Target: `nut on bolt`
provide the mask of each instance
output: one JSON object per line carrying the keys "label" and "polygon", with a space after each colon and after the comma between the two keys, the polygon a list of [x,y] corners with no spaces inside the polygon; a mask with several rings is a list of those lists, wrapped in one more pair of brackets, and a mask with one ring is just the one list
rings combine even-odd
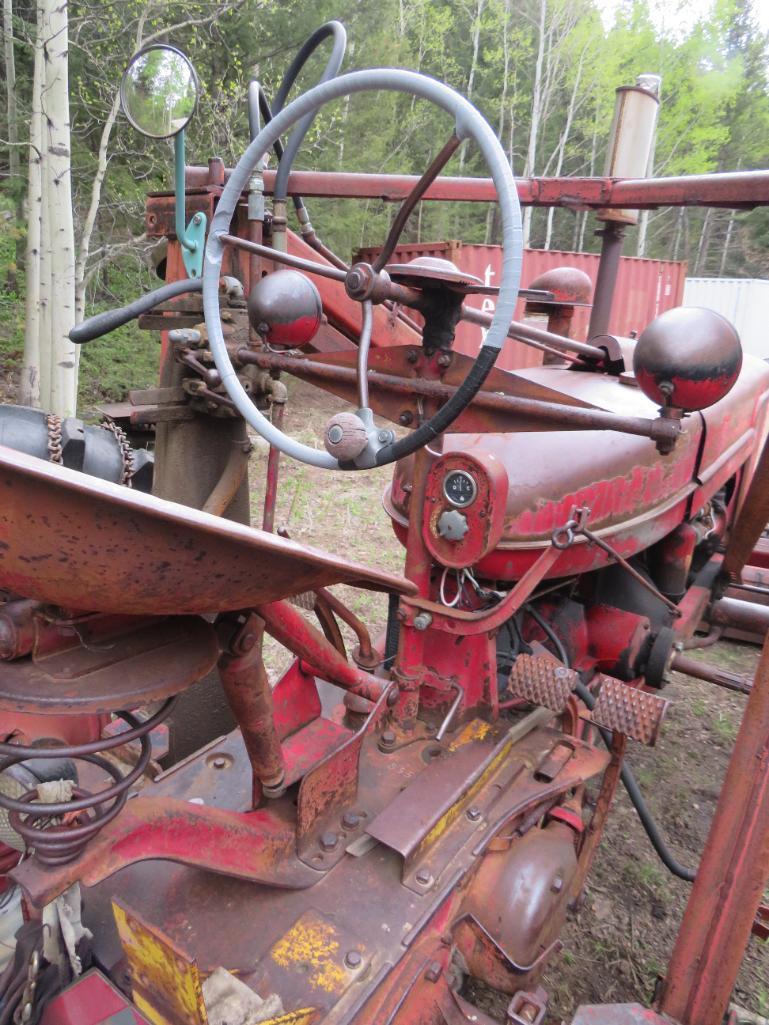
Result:
{"label": "nut on bolt", "polygon": [[421,612],[414,617],[413,624],[414,628],[418,631],[424,631],[428,629],[432,622],[432,615],[428,612]]}
{"label": "nut on bolt", "polygon": [[379,743],[379,746],[384,749],[389,749],[395,746],[397,738],[395,732],[391,730],[385,730],[381,735]]}
{"label": "nut on bolt", "polygon": [[337,846],[338,842],[338,835],[332,831],[328,831],[323,833],[320,839],[320,845],[323,850],[329,852],[334,850]]}

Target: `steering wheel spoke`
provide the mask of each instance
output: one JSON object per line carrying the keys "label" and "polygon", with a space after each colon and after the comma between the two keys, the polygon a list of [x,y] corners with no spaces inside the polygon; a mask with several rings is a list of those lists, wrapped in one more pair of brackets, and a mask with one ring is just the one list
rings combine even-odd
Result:
{"label": "steering wheel spoke", "polygon": [[[424,446],[449,427],[478,393],[504,342],[517,299],[523,249],[519,200],[507,158],[490,126],[468,101],[444,84],[417,73],[400,69],[371,69],[334,78],[309,90],[277,113],[252,142],[233,171],[221,195],[211,227],[204,260],[203,285],[204,310],[210,347],[223,385],[241,415],[266,440],[281,451],[308,464],[330,469],[364,469],[392,462]],[[451,116],[458,127],[425,172],[398,211],[383,248],[373,265],[361,264],[345,269],[287,254],[231,235],[231,221],[252,170],[279,137],[329,101],[362,92],[378,90],[400,92],[430,101]],[[392,431],[377,429],[368,400],[368,358],[372,326],[372,303],[388,301],[432,311],[441,304],[440,288],[452,288],[445,274],[436,282],[436,274],[422,274],[422,281],[392,280],[385,269],[409,216],[465,138],[473,140],[481,152],[496,187],[500,207],[503,249],[502,273],[495,313],[480,351],[463,384],[433,416],[406,437],[396,440]],[[327,451],[300,444],[275,427],[257,408],[236,376],[223,336],[217,293],[224,247],[228,244],[296,269],[344,283],[348,296],[362,303],[362,326],[357,355],[358,414],[340,414],[333,435],[341,440],[341,446],[327,436]],[[486,290],[480,282],[464,279],[456,291]],[[342,459],[331,453],[336,446]]]}
{"label": "steering wheel spoke", "polygon": [[456,151],[463,141],[454,133],[433,160],[400,207],[391,227],[384,245],[373,265],[373,269],[378,272],[384,268],[392,255],[410,216],[423,196]]}

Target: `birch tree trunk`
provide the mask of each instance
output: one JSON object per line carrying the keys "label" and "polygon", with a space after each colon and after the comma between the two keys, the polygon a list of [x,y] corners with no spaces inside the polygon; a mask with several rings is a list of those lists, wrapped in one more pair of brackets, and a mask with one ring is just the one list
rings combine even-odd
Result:
{"label": "birch tree trunk", "polygon": [[[546,42],[547,0],[540,0],[537,52],[533,84],[531,118],[526,162],[524,170],[524,177],[530,177],[534,172],[536,160],[537,146],[542,110],[542,96],[543,76]],[[524,209],[523,224],[523,236],[524,246],[529,246],[533,208],[529,205]]]}
{"label": "birch tree trunk", "polygon": [[48,297],[51,317],[51,386],[49,410],[60,416],[70,416],[76,413],[79,351],[67,336],[75,323],[75,257],[71,173],[71,150],[69,106],[68,59],[68,5],[60,0],[40,0],[44,10],[45,86],[42,105],[44,140],[47,151],[45,166],[50,275],[51,287]]}
{"label": "birch tree trunk", "polygon": [[25,334],[24,353],[19,389],[19,404],[39,407],[42,395],[40,374],[41,364],[49,364],[48,338],[43,338],[43,311],[41,307],[42,268],[43,258],[42,235],[43,205],[43,136],[41,103],[44,84],[44,58],[41,26],[42,12],[37,8],[37,29],[34,47],[34,66],[32,87],[28,168],[26,266]]}
{"label": "birch tree trunk", "polygon": [[[466,92],[467,99],[472,102],[475,80],[475,76],[477,71],[480,41],[481,21],[485,6],[486,0],[477,0],[477,4],[473,21],[472,38],[472,56]],[[467,147],[462,147],[459,154],[459,173],[462,173],[466,157],[466,151]]]}
{"label": "birch tree trunk", "polygon": [[[558,143],[558,152],[555,170],[556,178],[561,175],[565,158],[566,147],[570,134],[575,114],[578,104],[577,102],[584,61],[585,52],[583,51],[580,58],[567,110],[566,121]],[[549,250],[551,246],[554,222],[555,207],[550,207],[548,211],[544,249]]]}
{"label": "birch tree trunk", "polygon": [[3,36],[8,142],[9,175],[18,194],[20,167],[20,159],[18,147],[18,122],[16,100],[16,79],[14,45],[12,0],[3,0]]}

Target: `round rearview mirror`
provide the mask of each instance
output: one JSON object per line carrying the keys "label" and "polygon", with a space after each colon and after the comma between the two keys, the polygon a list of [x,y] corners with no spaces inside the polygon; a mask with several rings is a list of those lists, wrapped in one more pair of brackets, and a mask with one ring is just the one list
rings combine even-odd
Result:
{"label": "round rearview mirror", "polygon": [[198,95],[198,79],[191,62],[180,50],[165,44],[154,44],[136,54],[130,62],[123,75],[120,92],[122,108],[131,124],[144,135],[153,138],[168,138],[174,136],[186,127],[195,112]]}

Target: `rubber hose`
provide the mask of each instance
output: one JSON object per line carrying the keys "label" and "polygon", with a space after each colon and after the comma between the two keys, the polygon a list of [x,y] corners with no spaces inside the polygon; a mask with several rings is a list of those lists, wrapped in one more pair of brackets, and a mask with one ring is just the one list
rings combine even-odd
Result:
{"label": "rubber hose", "polygon": [[[688,882],[693,882],[696,876],[696,872],[680,864],[668,847],[652,814],[642,794],[631,768],[624,761],[621,770],[621,780],[651,843],[660,859],[672,874]],[[569,660],[562,642],[550,625],[531,605],[525,605],[526,610],[545,633],[555,647],[562,662],[568,666]],[[575,688],[576,693],[590,711],[595,707],[596,699],[583,683],[579,681]],[[613,738],[611,732],[601,727],[597,728],[607,748],[611,748]]]}
{"label": "rubber hose", "polygon": [[[331,54],[317,85],[336,78],[345,55],[347,38],[345,28],[339,21],[330,21],[319,27],[303,44],[283,78],[274,102],[273,111],[276,115],[282,110],[289,92],[305,63],[325,38],[333,37],[333,44]],[[298,122],[288,139],[283,156],[281,157],[276,176],[273,193],[274,200],[284,200],[287,194],[288,178],[297,152],[318,112],[313,111]]]}
{"label": "rubber hose", "polygon": [[103,336],[146,313],[158,305],[182,294],[202,291],[202,283],[202,279],[184,279],[167,284],[138,298],[126,306],[102,312],[73,327],[69,333],[70,340],[77,344],[83,344]]}

